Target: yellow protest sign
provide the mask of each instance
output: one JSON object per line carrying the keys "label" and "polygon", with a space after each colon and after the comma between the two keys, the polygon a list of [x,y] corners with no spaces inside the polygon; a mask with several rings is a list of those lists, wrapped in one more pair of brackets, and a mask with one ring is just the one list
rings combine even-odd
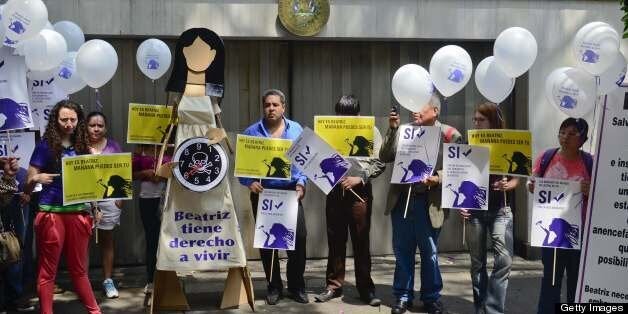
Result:
{"label": "yellow protest sign", "polygon": [[343,156],[348,157],[373,157],[374,130],[375,120],[373,116],[314,116],[314,132]]}
{"label": "yellow protest sign", "polygon": [[497,174],[519,176],[530,176],[532,164],[531,153],[531,134],[529,130],[487,129],[483,130],[468,130],[469,145],[475,145],[489,147],[490,151],[490,174]]}
{"label": "yellow protest sign", "polygon": [[132,199],[132,162],[130,153],[120,153],[116,154],[94,155],[84,155],[72,157],[66,157],[62,159],[62,169],[63,201],[64,205],[105,200],[111,200]]}
{"label": "yellow protest sign", "polygon": [[237,137],[235,167],[235,177],[263,178],[269,178],[283,180],[291,180],[291,162],[284,156],[292,144],[292,140],[284,139],[257,137],[238,134]]}
{"label": "yellow protest sign", "polygon": [[171,118],[172,106],[145,104],[129,103],[128,120],[127,143],[148,144],[160,144],[163,137],[166,133],[166,130]]}

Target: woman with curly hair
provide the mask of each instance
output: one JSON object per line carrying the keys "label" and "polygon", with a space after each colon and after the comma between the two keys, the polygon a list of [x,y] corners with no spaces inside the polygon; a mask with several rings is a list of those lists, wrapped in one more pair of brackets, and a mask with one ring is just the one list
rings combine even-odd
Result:
{"label": "woman with curly hair", "polygon": [[61,252],[64,252],[68,269],[76,292],[89,314],[101,313],[87,275],[87,259],[89,239],[92,232],[93,221],[85,204],[63,205],[63,190],[61,174],[61,161],[63,157],[89,154],[89,144],[85,119],[81,106],[68,100],[64,100],[54,105],[42,141],[37,145],[31,157],[25,193],[30,193],[36,183],[40,183],[44,186],[40,194],[39,211],[36,216],[34,224],[37,245],[38,265],[37,288],[42,314],[53,313],[53,296],[54,284]]}

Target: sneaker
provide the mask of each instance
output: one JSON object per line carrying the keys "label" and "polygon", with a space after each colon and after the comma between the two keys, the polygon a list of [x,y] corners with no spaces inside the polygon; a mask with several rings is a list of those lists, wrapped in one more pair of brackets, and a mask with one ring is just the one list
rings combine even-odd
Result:
{"label": "sneaker", "polygon": [[108,299],[118,298],[119,295],[114,283],[112,279],[111,278],[107,278],[107,279],[103,281],[103,289]]}
{"label": "sneaker", "polygon": [[147,283],[144,288],[144,294],[152,294],[153,290],[153,283]]}
{"label": "sneaker", "polygon": [[35,310],[35,306],[31,304],[27,301],[18,301],[7,306],[7,310],[14,312],[31,312]]}
{"label": "sneaker", "polygon": [[424,309],[430,314],[442,314],[447,313],[443,305],[440,300],[436,300],[438,301],[424,303]]}

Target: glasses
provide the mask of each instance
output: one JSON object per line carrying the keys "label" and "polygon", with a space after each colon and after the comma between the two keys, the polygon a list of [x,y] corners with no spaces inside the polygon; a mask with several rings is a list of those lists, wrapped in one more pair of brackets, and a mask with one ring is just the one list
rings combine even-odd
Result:
{"label": "glasses", "polygon": [[482,117],[473,117],[472,120],[472,122],[477,123],[483,122],[487,121],[487,119]]}
{"label": "glasses", "polygon": [[569,132],[559,131],[558,136],[561,137],[579,137],[580,135],[579,133],[575,132]]}

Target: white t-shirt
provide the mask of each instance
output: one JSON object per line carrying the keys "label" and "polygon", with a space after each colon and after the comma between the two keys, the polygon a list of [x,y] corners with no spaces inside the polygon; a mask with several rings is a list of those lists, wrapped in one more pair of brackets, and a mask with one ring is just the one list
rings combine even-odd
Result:
{"label": "white t-shirt", "polygon": [[160,182],[156,183],[149,181],[141,181],[140,188],[140,198],[159,198],[164,194],[165,190],[165,182]]}

